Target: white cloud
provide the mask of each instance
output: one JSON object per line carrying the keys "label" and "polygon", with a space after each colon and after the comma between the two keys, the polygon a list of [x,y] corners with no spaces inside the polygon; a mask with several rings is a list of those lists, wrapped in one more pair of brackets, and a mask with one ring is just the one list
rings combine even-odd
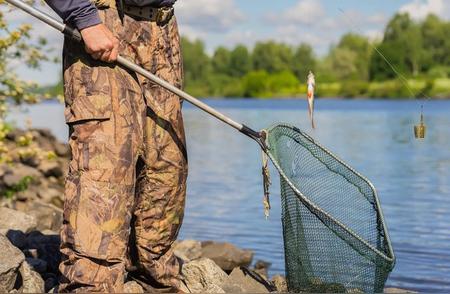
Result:
{"label": "white cloud", "polygon": [[181,24],[195,28],[199,28],[206,31],[224,32],[231,28],[235,23],[244,19],[244,15],[237,6],[234,0],[187,0],[185,1],[180,1],[177,5],[177,15]]}
{"label": "white cloud", "polygon": [[428,14],[435,14],[445,19],[449,19],[450,15],[450,2],[447,0],[414,0],[409,3],[402,6],[399,11],[405,13],[409,13],[411,17],[415,19],[420,20],[424,19]]}
{"label": "white cloud", "polygon": [[300,0],[294,6],[287,9],[281,15],[275,14],[268,14],[265,18],[273,23],[280,22],[284,22],[293,24],[297,24],[312,25],[319,22],[323,21],[322,19],[325,15],[325,10],[320,0]]}

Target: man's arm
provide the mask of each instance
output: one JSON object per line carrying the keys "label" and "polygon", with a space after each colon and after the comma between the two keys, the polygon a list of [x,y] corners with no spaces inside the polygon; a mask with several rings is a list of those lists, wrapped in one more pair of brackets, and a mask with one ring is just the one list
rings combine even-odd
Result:
{"label": "man's arm", "polygon": [[99,59],[103,61],[112,62],[117,59],[119,42],[113,35],[109,29],[102,23],[95,6],[88,0],[45,0],[50,7],[68,24],[73,26],[79,30],[82,36],[85,46],[86,51],[95,59]]}

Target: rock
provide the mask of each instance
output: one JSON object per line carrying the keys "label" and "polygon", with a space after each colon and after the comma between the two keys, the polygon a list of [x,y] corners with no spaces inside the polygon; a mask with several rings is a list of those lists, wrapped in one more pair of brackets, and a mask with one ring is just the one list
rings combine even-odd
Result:
{"label": "rock", "polygon": [[182,269],[182,273],[184,277],[186,285],[192,293],[212,292],[223,293],[223,291],[220,286],[226,281],[228,277],[226,273],[216,264],[210,259],[206,258],[202,258],[190,262],[183,265]]}
{"label": "rock", "polygon": [[16,141],[20,136],[24,136],[26,133],[26,131],[19,129],[16,128],[11,130],[6,134],[6,139],[10,140],[11,141]]}
{"label": "rock", "polygon": [[181,258],[184,262],[188,262],[199,258],[202,256],[202,249],[201,242],[193,240],[186,240],[178,242],[177,243],[174,248],[174,252],[177,257]]}
{"label": "rock", "polygon": [[144,293],[144,290],[141,285],[134,281],[129,281],[124,284],[124,293]]}
{"label": "rock", "polygon": [[233,245],[228,243],[202,242],[202,257],[208,258],[212,260],[221,268],[225,271],[231,272],[235,267],[245,266],[245,267],[249,266],[252,260],[253,256],[253,252],[249,250],[244,250],[240,249]]}
{"label": "rock", "polygon": [[31,250],[35,249],[37,252],[37,257],[47,262],[48,271],[55,273],[58,273],[58,269],[60,258],[60,253],[59,249],[60,243],[60,239],[59,235],[44,235],[39,232],[33,232],[28,235],[27,242],[27,248],[25,249]]}
{"label": "rock", "polygon": [[39,273],[45,273],[47,269],[47,262],[44,260],[36,258],[25,258],[26,261],[33,269],[34,270]]}
{"label": "rock", "polygon": [[24,253],[26,257],[34,258],[38,258],[38,253],[37,249],[26,249],[22,251],[24,252],[22,253]]}
{"label": "rock", "polygon": [[419,293],[417,292],[408,290],[397,288],[389,287],[384,289],[384,293]]}
{"label": "rock", "polygon": [[68,157],[70,154],[70,148],[68,144],[65,144],[60,142],[56,142],[54,145],[54,149],[56,154],[57,155],[61,157]]}
{"label": "rock", "polygon": [[36,219],[34,217],[22,212],[14,210],[4,207],[0,207],[0,233],[5,234],[10,230],[16,230],[21,231],[25,233],[28,233],[36,229],[37,223]]}
{"label": "rock", "polygon": [[[53,277],[49,277],[51,278],[47,278],[44,283],[44,290],[45,292],[49,292],[49,291],[57,286],[58,286],[58,279]],[[50,293],[52,293],[51,291]]]}
{"label": "rock", "polygon": [[9,188],[13,188],[23,183],[24,179],[27,177],[31,177],[31,182],[35,184],[39,184],[41,176],[40,172],[33,168],[19,163],[16,163],[13,167],[8,169],[3,177],[3,183]]}
{"label": "rock", "polygon": [[52,203],[55,202],[55,199],[61,199],[63,193],[57,189],[53,188],[46,188],[48,189],[43,189],[40,191],[38,193],[39,198],[41,198],[44,202],[48,203]]}
{"label": "rock", "polygon": [[49,204],[44,203],[40,201],[35,201],[30,203],[27,209],[29,215],[33,216],[37,221],[37,230],[41,231],[48,230],[59,231],[62,225],[63,217],[63,212],[61,209]]}
{"label": "rock", "polygon": [[36,191],[35,187],[31,187],[27,189],[28,190],[18,192],[15,197],[17,200],[22,201],[30,201],[36,199],[37,199],[38,192]]}
{"label": "rock", "polygon": [[34,168],[38,166],[39,165],[41,161],[38,156],[37,154],[31,154],[27,155],[21,155],[20,158],[20,162],[26,165],[30,166]]}
{"label": "rock", "polygon": [[57,161],[53,160],[51,161],[44,161],[39,165],[38,169],[47,177],[53,176],[54,177],[58,178],[63,176],[63,171],[61,166]]}
{"label": "rock", "polygon": [[235,268],[228,277],[226,281],[222,284],[222,288],[227,292],[232,289],[235,293],[235,288],[239,288],[239,293],[267,293],[271,291],[271,287],[262,277],[251,271],[243,267]]}
{"label": "rock", "polygon": [[23,262],[20,271],[22,278],[22,292],[25,293],[43,293],[45,289],[44,282],[44,281],[39,274],[39,273],[34,270],[32,266],[30,266],[27,262]]}
{"label": "rock", "polygon": [[271,280],[272,283],[276,289],[276,292],[279,293],[286,293],[288,292],[288,288],[286,279],[284,276],[280,275],[274,275]]}
{"label": "rock", "polygon": [[25,258],[22,252],[11,244],[11,242],[4,236],[0,234],[0,293],[8,292],[12,290],[15,284],[18,275],[19,269],[23,262]]}
{"label": "rock", "polygon": [[271,265],[271,263],[260,260],[259,260],[255,263],[254,270],[255,272],[263,276],[267,279],[269,275],[268,274],[268,270]]}
{"label": "rock", "polygon": [[26,235],[24,232],[17,230],[8,230],[6,234],[6,236],[13,245],[18,248],[21,249],[25,248],[27,242]]}

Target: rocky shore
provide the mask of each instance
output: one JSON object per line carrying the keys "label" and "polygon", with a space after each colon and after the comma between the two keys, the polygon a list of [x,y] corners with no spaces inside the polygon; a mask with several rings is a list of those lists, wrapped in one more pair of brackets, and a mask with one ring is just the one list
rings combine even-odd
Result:
{"label": "rocky shore", "polygon": [[[69,149],[67,145],[57,141],[50,131],[35,129],[26,132],[19,130],[9,132],[4,141],[7,148],[19,148],[9,163],[0,164],[0,293],[32,293],[53,292],[57,289],[59,277],[58,266],[60,258],[59,249],[60,240],[59,229],[62,225],[63,185],[68,166]],[[229,243],[222,243],[211,241],[184,240],[176,242],[175,253],[183,262],[182,271],[186,282],[185,292],[200,293],[251,293],[288,292],[286,279],[280,275],[269,277],[268,271],[270,263],[263,261],[253,261],[253,254],[251,250],[241,249]],[[125,289],[126,293],[145,293],[144,289],[135,281],[126,282]],[[17,143],[27,134],[32,136],[33,143],[24,147],[17,147]],[[44,157],[37,152],[29,152],[30,147],[55,155]],[[407,291],[398,289],[386,289],[386,292],[403,293]]]}

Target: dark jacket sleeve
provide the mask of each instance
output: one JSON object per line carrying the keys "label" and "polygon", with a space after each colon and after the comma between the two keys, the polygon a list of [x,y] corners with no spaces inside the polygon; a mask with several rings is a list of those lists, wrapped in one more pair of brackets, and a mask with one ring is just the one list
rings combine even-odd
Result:
{"label": "dark jacket sleeve", "polygon": [[89,0],[45,0],[50,7],[62,18],[64,22],[74,26],[80,30],[101,23],[100,17],[99,17],[97,9]]}

